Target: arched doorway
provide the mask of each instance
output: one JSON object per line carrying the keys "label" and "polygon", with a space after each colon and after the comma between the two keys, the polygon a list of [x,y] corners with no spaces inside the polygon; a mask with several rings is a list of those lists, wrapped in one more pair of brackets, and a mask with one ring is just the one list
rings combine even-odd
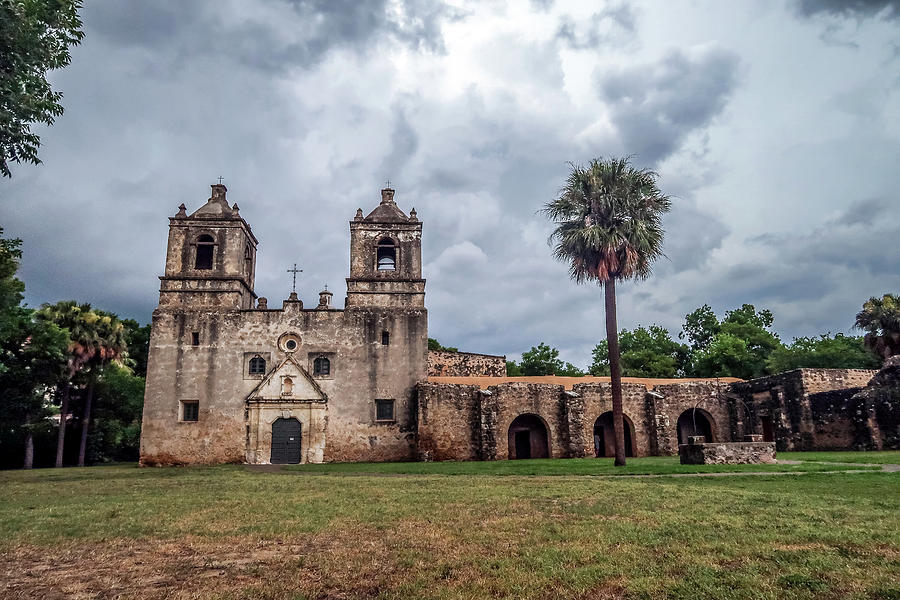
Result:
{"label": "arched doorway", "polygon": [[296,418],[279,418],[272,423],[271,464],[296,464],[300,463],[301,451],[301,424]]}
{"label": "arched doorway", "polygon": [[[611,457],[615,456],[615,438],[613,426],[613,414],[610,410],[599,416],[595,421],[593,434],[594,442],[595,457]],[[630,419],[627,415],[623,415],[624,429],[624,440],[626,457],[633,457],[635,453],[633,441],[634,437],[634,426]]]}
{"label": "arched doorway", "polygon": [[705,442],[711,442],[715,441],[713,430],[714,421],[711,415],[707,411],[697,408],[684,411],[679,417],[677,423],[678,444],[688,444],[688,437],[701,435],[705,437]]}
{"label": "arched doorway", "polygon": [[515,418],[509,427],[508,438],[509,451],[508,455],[509,459],[549,458],[549,438],[546,426],[539,416],[532,414],[523,414]]}

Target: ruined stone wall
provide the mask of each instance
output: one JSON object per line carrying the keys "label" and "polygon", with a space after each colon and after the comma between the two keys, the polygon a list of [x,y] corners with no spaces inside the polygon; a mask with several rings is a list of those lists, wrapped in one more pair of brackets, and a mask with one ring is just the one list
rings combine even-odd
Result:
{"label": "ruined stone wall", "polygon": [[565,443],[567,435],[567,424],[559,405],[564,397],[564,386],[515,382],[488,387],[488,394],[482,396],[482,428],[484,433],[482,449],[482,458],[503,460],[509,457],[508,431],[514,419],[520,415],[531,414],[538,416],[547,429],[550,458],[569,457],[569,450]]}
{"label": "ruined stone wall", "polygon": [[[573,448],[577,448],[580,456],[595,456],[594,427],[601,415],[612,410],[611,383],[588,383],[574,385],[572,390],[582,398],[583,414],[579,422],[572,422],[573,431],[579,432],[577,436],[573,434]],[[627,383],[623,383],[623,411],[627,422],[633,429],[632,434],[633,450],[634,456],[647,456],[652,453],[650,435],[652,430],[651,419],[647,409],[647,389],[645,385]]]}
{"label": "ruined stone wall", "polygon": [[464,352],[450,352],[429,350],[428,359],[428,376],[475,376],[502,377],[506,376],[506,357]]}
{"label": "ruined stone wall", "polygon": [[476,460],[480,458],[481,435],[480,391],[478,386],[465,385],[422,383],[418,387],[418,458],[422,460],[446,461],[451,460]]}
{"label": "ruined stone wall", "polygon": [[747,432],[758,433],[763,432],[763,419],[771,419],[778,450],[806,450],[848,448],[857,446],[859,436],[866,436],[853,416],[854,410],[847,399],[853,394],[841,391],[863,386],[873,377],[874,371],[850,369],[798,369],[783,373],[738,383],[731,384],[732,392],[749,406],[751,415],[748,421]]}
{"label": "ruined stone wall", "polygon": [[678,419],[684,413],[696,409],[710,421],[713,437],[709,442],[729,442],[742,437],[744,428],[740,413],[736,414],[732,401],[725,395],[729,390],[729,386],[712,381],[687,381],[687,382],[655,386],[648,396],[648,412],[652,417],[653,439],[655,443],[649,450],[655,455],[670,455],[678,453]]}
{"label": "ruined stone wall", "polygon": [[877,372],[873,370],[853,369],[799,369],[800,376],[805,393],[812,394],[844,389],[865,387]]}

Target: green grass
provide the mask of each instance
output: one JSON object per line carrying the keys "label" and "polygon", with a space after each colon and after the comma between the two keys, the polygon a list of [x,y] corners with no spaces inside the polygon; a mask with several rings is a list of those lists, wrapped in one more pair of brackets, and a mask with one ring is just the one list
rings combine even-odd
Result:
{"label": "green grass", "polygon": [[900,450],[891,450],[887,451],[832,451],[810,452],[779,452],[777,458],[787,460],[856,463],[883,464],[900,464]]}
{"label": "green grass", "polygon": [[[880,472],[647,479],[579,476],[580,465],[553,476],[506,475],[481,469],[477,475],[361,475],[342,465],[330,465],[331,473],[352,475],[323,477],[304,471],[260,472],[238,466],[142,469],[130,466],[0,473],[0,577],[10,598],[42,598],[115,588],[123,597],[299,599],[304,598],[542,598],[839,599],[870,600],[900,597],[900,475]],[[551,469],[544,460],[520,469]],[[603,461],[556,461],[578,465]],[[653,460],[646,467],[672,465]]]}
{"label": "green grass", "polygon": [[849,468],[844,466],[812,463],[795,465],[775,464],[743,465],[681,465],[678,457],[660,457],[628,458],[625,467],[614,467],[612,458],[559,459],[540,459],[504,461],[439,462],[361,463],[309,464],[286,467],[287,470],[303,472],[335,475],[344,474],[451,475],[531,476],[558,476],[661,475],[703,473],[840,471]]}

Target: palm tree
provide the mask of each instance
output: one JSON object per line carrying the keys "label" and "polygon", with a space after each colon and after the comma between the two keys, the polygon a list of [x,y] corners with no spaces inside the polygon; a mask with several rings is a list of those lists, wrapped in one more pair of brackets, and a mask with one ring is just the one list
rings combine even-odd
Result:
{"label": "palm tree", "polygon": [[555,243],[554,258],[570,263],[570,276],[578,283],[593,281],[604,287],[606,324],[612,393],[613,422],[615,437],[615,466],[625,466],[624,434],[620,361],[617,332],[615,287],[617,280],[645,279],[650,275],[652,262],[663,254],[661,250],[664,233],[660,217],[671,209],[670,199],[659,190],[656,183],[658,176],[654,171],[633,167],[629,157],[593,159],[587,167],[571,165],[572,170],[556,199],[546,204],[542,212],[557,225],[550,237],[550,244]]}
{"label": "palm tree", "polygon": [[900,354],[900,297],[890,294],[886,294],[881,298],[872,297],[864,303],[862,309],[856,316],[855,327],[866,332],[864,340],[867,346],[874,351],[884,359]]}
{"label": "palm tree", "polygon": [[62,467],[66,425],[73,378],[86,367],[97,352],[97,332],[94,326],[96,320],[93,315],[90,304],[79,304],[74,301],[62,301],[55,304],[44,304],[36,313],[36,318],[51,322],[67,331],[69,340],[65,379],[60,391],[61,403],[55,467]]}
{"label": "palm tree", "polygon": [[82,419],[82,425],[78,461],[78,466],[85,466],[86,448],[90,423],[95,383],[106,365],[111,361],[120,359],[124,354],[127,347],[124,324],[118,319],[117,315],[99,310],[93,310],[90,314],[84,316],[96,333],[94,340],[94,353],[90,360],[88,376],[88,383]]}

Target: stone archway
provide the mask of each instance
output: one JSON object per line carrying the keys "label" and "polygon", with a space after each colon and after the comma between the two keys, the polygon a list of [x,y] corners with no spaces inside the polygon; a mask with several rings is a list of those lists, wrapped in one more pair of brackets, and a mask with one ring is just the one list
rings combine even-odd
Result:
{"label": "stone archway", "polygon": [[271,464],[299,464],[301,460],[301,422],[295,418],[278,418],[272,424],[272,432],[271,455],[270,460]]}
{"label": "stone archway", "polygon": [[[595,421],[593,433],[594,445],[595,457],[611,457],[615,456],[615,439],[613,425],[613,415],[612,411],[607,411],[599,416]],[[635,456],[634,439],[634,426],[631,420],[627,415],[623,415],[625,452],[627,458]]]}
{"label": "stone archway", "polygon": [[515,418],[509,427],[508,436],[508,459],[546,458],[550,458],[549,443],[549,437],[547,427],[541,418],[533,414],[524,414]]}
{"label": "stone archway", "polygon": [[688,437],[703,435],[706,442],[716,442],[714,432],[714,418],[706,411],[699,408],[693,408],[683,411],[677,421],[677,435],[679,444],[688,444]]}

